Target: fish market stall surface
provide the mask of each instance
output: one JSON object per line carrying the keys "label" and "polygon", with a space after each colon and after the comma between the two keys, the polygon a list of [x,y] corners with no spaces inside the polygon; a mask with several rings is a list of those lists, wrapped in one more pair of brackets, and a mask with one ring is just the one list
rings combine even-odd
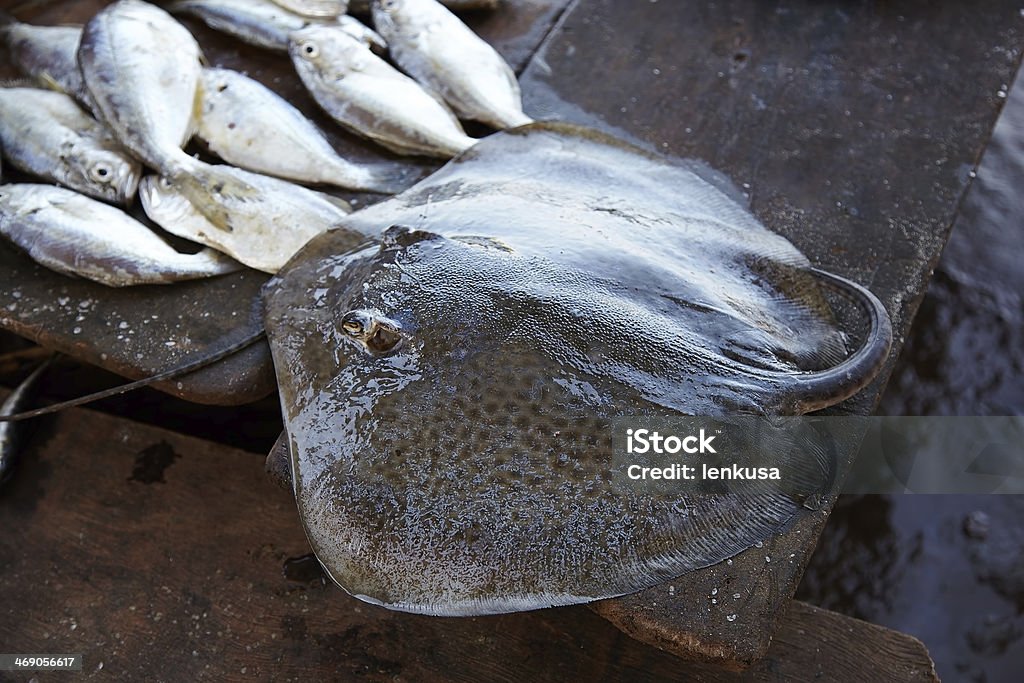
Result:
{"label": "fish market stall surface", "polygon": [[[1002,102],[1000,96],[1017,68],[1023,36],[1018,7],[1001,1],[982,14],[962,6],[907,2],[836,7],[819,3],[616,3],[609,0],[575,1],[521,78],[526,112],[539,119],[554,117],[594,126],[671,154],[705,159],[750,193],[753,211],[770,228],[786,236],[814,262],[869,285],[882,299],[893,318],[898,348]],[[674,652],[744,664],[764,653],[783,604],[791,596],[828,511],[828,504],[788,533],[720,565],[688,575],[684,581],[599,605],[596,609],[630,633]],[[4,326],[99,362],[118,344],[114,309],[95,319],[99,341],[88,341],[74,308],[67,312],[59,333],[28,325],[33,311],[60,301],[88,308],[99,301],[76,283],[54,280],[29,293],[32,266],[4,246],[5,273],[22,271],[1,290],[12,294],[2,307]],[[245,273],[222,279],[216,296],[176,287],[156,319],[206,342],[220,338],[176,318],[194,302],[211,301],[244,319],[264,278]],[[271,388],[265,349],[255,349],[219,368],[221,381],[265,373],[262,392]],[[841,409],[862,414],[872,409],[885,377]],[[150,365],[125,371],[137,376],[166,365],[175,356],[151,357],[152,343],[137,348]],[[743,610],[732,610],[708,597],[724,589],[743,596]]]}

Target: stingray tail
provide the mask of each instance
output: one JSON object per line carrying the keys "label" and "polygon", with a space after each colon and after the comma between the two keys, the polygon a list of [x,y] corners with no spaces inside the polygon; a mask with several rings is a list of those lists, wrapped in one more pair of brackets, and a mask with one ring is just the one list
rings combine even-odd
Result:
{"label": "stingray tail", "polygon": [[843,277],[812,267],[813,272],[828,285],[848,296],[859,304],[868,317],[869,330],[865,339],[858,349],[839,364],[825,370],[791,376],[796,383],[783,399],[783,414],[801,414],[818,410],[837,404],[849,398],[864,388],[878,375],[889,355],[892,341],[892,326],[887,311],[875,295],[864,287]]}
{"label": "stingray tail", "polygon": [[24,420],[60,411],[131,391],[158,382],[185,375],[210,365],[249,347],[264,337],[266,331],[261,327],[257,330],[251,331],[237,341],[232,342],[216,351],[206,353],[195,359],[173,367],[146,378],[109,389],[34,410],[7,415],[0,415],[0,422],[11,422]]}

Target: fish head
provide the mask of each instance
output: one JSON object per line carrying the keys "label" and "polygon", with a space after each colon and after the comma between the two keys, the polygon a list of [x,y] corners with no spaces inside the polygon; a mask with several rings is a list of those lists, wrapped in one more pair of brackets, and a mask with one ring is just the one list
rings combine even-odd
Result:
{"label": "fish head", "polygon": [[96,197],[115,204],[126,205],[131,203],[138,189],[142,171],[141,164],[123,152],[91,146],[85,150],[72,150],[69,156],[68,173],[68,184],[81,188]]}
{"label": "fish head", "polygon": [[155,175],[150,175],[143,178],[139,184],[138,191],[141,203],[146,214],[152,220],[158,224],[172,224],[189,220],[195,212],[188,199],[172,185],[171,181],[163,177]]}
{"label": "fish head", "polygon": [[426,17],[431,13],[442,11],[448,13],[448,9],[438,3],[426,3],[421,0],[371,0],[371,10],[375,26],[380,30],[381,26],[389,28],[397,26]]}
{"label": "fish head", "polygon": [[373,56],[366,44],[357,39],[338,26],[326,25],[312,25],[289,34],[289,54],[297,70],[302,74],[324,80],[336,79],[353,72],[363,70],[367,61]]}
{"label": "fish head", "polygon": [[385,36],[402,34],[415,35],[425,30],[429,32],[439,19],[443,21],[444,17],[438,15],[446,15],[451,12],[444,6],[439,3],[420,0],[372,0],[371,9],[374,25],[378,32]]}

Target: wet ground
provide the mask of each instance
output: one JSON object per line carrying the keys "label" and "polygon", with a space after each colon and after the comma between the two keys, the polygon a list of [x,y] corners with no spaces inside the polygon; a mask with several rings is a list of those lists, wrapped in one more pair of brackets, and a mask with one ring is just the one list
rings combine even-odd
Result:
{"label": "wet ground", "polygon": [[[802,584],[798,597],[834,610],[910,633],[926,642],[944,681],[1018,682],[1024,670],[1024,498],[1015,496],[950,496],[906,495],[846,497],[835,510]],[[1024,199],[1024,78],[1018,78],[914,325],[878,412],[891,415],[1024,415]]]}

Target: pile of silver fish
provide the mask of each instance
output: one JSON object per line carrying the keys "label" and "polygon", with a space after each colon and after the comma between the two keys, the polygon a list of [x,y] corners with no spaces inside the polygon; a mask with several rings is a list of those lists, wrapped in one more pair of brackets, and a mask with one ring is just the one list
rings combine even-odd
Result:
{"label": "pile of silver fish", "polygon": [[[35,26],[4,17],[0,33],[13,62],[30,81],[0,87],[0,144],[7,164],[42,181],[0,185],[0,232],[38,262],[57,271],[114,286],[164,283],[219,275],[246,266],[274,274],[311,238],[339,224],[352,208],[345,202],[306,184],[394,195],[416,181],[418,169],[397,161],[357,162],[340,157],[322,130],[273,90],[238,71],[207,66],[197,40],[173,14],[188,15],[253,45],[287,54],[312,98],[338,124],[396,154],[450,159],[478,142],[464,132],[459,118],[502,128],[528,124],[515,75],[499,54],[437,0],[374,0],[361,8],[372,15],[379,33],[349,15],[346,0],[177,0],[164,9],[141,0],[120,0],[105,7],[84,26]],[[167,232],[206,247],[194,254],[179,253],[148,225],[128,212],[138,195],[147,219]],[[209,164],[183,150],[194,137],[224,163]],[[461,8],[494,5],[486,0],[446,3]]]}

